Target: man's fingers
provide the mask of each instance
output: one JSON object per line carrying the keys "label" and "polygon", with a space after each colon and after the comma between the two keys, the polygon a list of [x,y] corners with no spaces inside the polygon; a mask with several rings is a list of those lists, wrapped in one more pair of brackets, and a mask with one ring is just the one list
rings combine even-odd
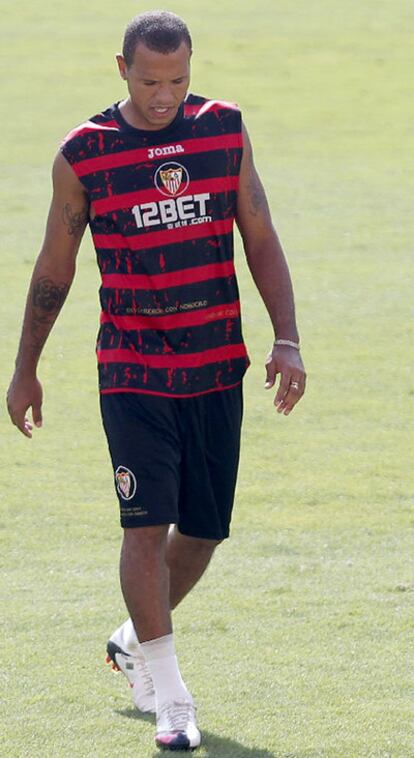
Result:
{"label": "man's fingers", "polygon": [[270,389],[275,383],[277,373],[277,369],[275,363],[272,359],[270,355],[265,365],[266,370],[266,374],[265,389]]}
{"label": "man's fingers", "polygon": [[286,373],[282,373],[280,382],[278,390],[275,398],[274,403],[277,406],[283,401],[289,390],[290,382],[290,375]]}
{"label": "man's fingers", "polygon": [[296,379],[292,377],[290,379],[284,396],[278,399],[279,391],[277,394],[275,400],[275,405],[278,412],[288,416],[304,393],[305,385],[305,381],[301,377]]}
{"label": "man's fingers", "polygon": [[32,407],[32,413],[33,421],[36,427],[41,427],[42,425],[42,419],[41,404],[33,404]]}
{"label": "man's fingers", "polygon": [[31,438],[32,438],[32,431],[33,427],[31,423],[26,419],[25,420],[24,426],[21,430],[26,437]]}
{"label": "man's fingers", "polygon": [[[33,424],[30,422],[29,418],[25,415],[27,410],[27,406],[21,409],[16,410],[8,400],[7,405],[9,414],[13,424],[27,437],[30,438],[32,437]],[[35,424],[35,414],[33,408],[33,421]]]}
{"label": "man's fingers", "polygon": [[[28,377],[20,375],[16,370],[7,393],[7,407],[12,422],[19,430],[23,434],[28,438],[32,437],[33,426],[42,427],[42,386],[36,377]],[[32,421],[28,419],[27,414],[31,408]]]}
{"label": "man's fingers", "polygon": [[268,389],[275,385],[277,374],[281,375],[279,386],[274,400],[274,404],[278,412],[288,415],[300,399],[304,393],[305,388],[306,376],[301,358],[299,353],[296,349],[274,346],[268,356],[265,364],[266,370],[266,377],[265,388]]}
{"label": "man's fingers", "polygon": [[11,415],[13,423],[26,437],[31,438],[32,436],[32,431],[33,427],[28,418],[22,415],[18,414],[13,415],[15,416]]}

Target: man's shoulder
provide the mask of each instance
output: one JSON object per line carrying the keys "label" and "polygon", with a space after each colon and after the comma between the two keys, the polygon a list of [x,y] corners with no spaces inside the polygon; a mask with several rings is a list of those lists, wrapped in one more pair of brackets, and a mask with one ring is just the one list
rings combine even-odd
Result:
{"label": "man's shoulder", "polygon": [[115,103],[101,112],[90,117],[85,121],[72,128],[65,136],[62,141],[62,146],[66,145],[74,140],[89,139],[91,136],[110,131],[119,131],[120,127],[115,118]]}
{"label": "man's shoulder", "polygon": [[210,98],[194,94],[189,94],[186,98],[184,106],[186,115],[191,116],[200,117],[206,114],[216,112],[234,112],[240,114],[240,109],[237,103],[230,101]]}

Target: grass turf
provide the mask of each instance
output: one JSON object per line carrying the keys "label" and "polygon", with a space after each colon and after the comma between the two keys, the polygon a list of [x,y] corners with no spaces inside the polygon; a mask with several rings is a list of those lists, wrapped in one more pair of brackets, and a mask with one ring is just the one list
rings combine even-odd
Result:
{"label": "grass turf", "polygon": [[[266,316],[248,276],[239,244],[237,253],[247,340],[253,364],[246,379],[246,412],[240,476],[232,539],[221,547],[205,579],[174,615],[182,670],[196,696],[204,739],[199,758],[412,758],[414,751],[412,720],[413,689],[410,671],[413,631],[413,477],[410,457],[413,424],[411,246],[412,136],[413,105],[408,81],[414,58],[409,36],[414,14],[412,2],[383,3],[329,0],[234,3],[224,0],[209,7],[207,18],[193,3],[178,0],[173,8],[188,20],[194,36],[193,91],[241,103],[278,228],[287,249],[293,277],[310,386],[301,407],[287,420],[273,414],[270,394],[264,392],[262,363],[271,338]],[[81,251],[76,284],[46,348],[40,371],[45,390],[45,426],[29,443],[1,417],[1,492],[3,681],[2,756],[37,758],[155,756],[152,721],[134,713],[123,681],[114,679],[102,667],[106,637],[125,615],[116,577],[120,534],[108,460],[99,420],[93,348],[97,321],[97,274],[88,238]],[[11,374],[27,282],[40,241],[49,199],[49,166],[59,140],[69,128],[124,94],[111,57],[119,48],[123,25],[139,8],[122,0],[114,9],[96,2],[32,6],[26,0],[2,13],[2,50],[8,64],[1,84],[6,113],[2,123],[1,255],[2,394]]]}

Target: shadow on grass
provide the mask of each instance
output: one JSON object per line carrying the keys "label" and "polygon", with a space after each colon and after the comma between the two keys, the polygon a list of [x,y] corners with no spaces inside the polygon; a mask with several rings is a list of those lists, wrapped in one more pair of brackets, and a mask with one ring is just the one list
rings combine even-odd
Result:
{"label": "shadow on grass", "polygon": [[151,722],[155,723],[155,719],[154,714],[148,713],[143,713],[134,708],[125,708],[123,709],[115,709],[114,712],[123,717],[135,720],[147,722]]}
{"label": "shadow on grass", "polygon": [[[247,747],[234,740],[224,737],[219,736],[206,730],[202,730],[202,744],[200,750],[202,750],[202,758],[278,758],[275,753],[268,750],[254,747]],[[152,753],[151,758],[166,758],[166,751],[156,751]],[[197,758],[197,751],[191,754]]]}
{"label": "shadow on grass", "polygon": [[[265,749],[245,747],[236,741],[223,737],[221,737],[213,733],[203,730],[202,733],[202,744],[201,749],[203,758],[285,758],[280,754],[276,754]],[[129,708],[114,710],[119,715],[134,720],[148,722],[154,722],[154,717],[152,714],[142,713],[135,709]],[[151,758],[166,758],[167,753],[163,750],[156,750],[152,754]],[[296,756],[286,756],[286,758],[296,758]],[[198,755],[194,752],[194,758]]]}

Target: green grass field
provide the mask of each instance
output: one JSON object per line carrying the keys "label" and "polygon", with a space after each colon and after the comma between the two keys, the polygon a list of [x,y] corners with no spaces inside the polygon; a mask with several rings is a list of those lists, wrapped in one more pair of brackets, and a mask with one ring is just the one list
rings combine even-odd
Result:
{"label": "green grass field", "polygon": [[[414,637],[413,502],[413,298],[412,291],[413,103],[412,92],[414,7],[412,1],[302,0],[214,2],[204,9],[189,0],[179,0],[168,7],[186,17],[194,36],[193,92],[239,101],[255,146],[256,159],[288,257],[295,285],[298,317],[309,378],[307,396],[292,416],[283,419],[273,411],[272,396],[264,391],[263,361],[272,337],[267,318],[246,270],[240,243],[237,251],[246,337],[252,361],[245,385],[246,409],[240,478],[231,540],[220,548],[206,578],[175,613],[176,640],[183,672],[197,700],[204,739],[199,758],[414,758],[412,653]],[[6,758],[155,758],[152,720],[135,713],[123,678],[111,676],[103,666],[106,638],[125,616],[117,575],[120,532],[109,461],[98,413],[94,351],[98,316],[97,273],[88,234],[79,257],[77,280],[42,358],[40,376],[45,390],[44,427],[30,443],[9,424],[4,405],[0,417],[1,470],[2,706],[0,754]],[[41,241],[50,193],[50,165],[60,139],[73,126],[124,94],[113,63],[127,19],[146,7],[122,0],[113,6],[97,3],[22,3],[2,9],[1,256],[0,260],[1,392],[3,397],[12,372],[28,278]]]}

